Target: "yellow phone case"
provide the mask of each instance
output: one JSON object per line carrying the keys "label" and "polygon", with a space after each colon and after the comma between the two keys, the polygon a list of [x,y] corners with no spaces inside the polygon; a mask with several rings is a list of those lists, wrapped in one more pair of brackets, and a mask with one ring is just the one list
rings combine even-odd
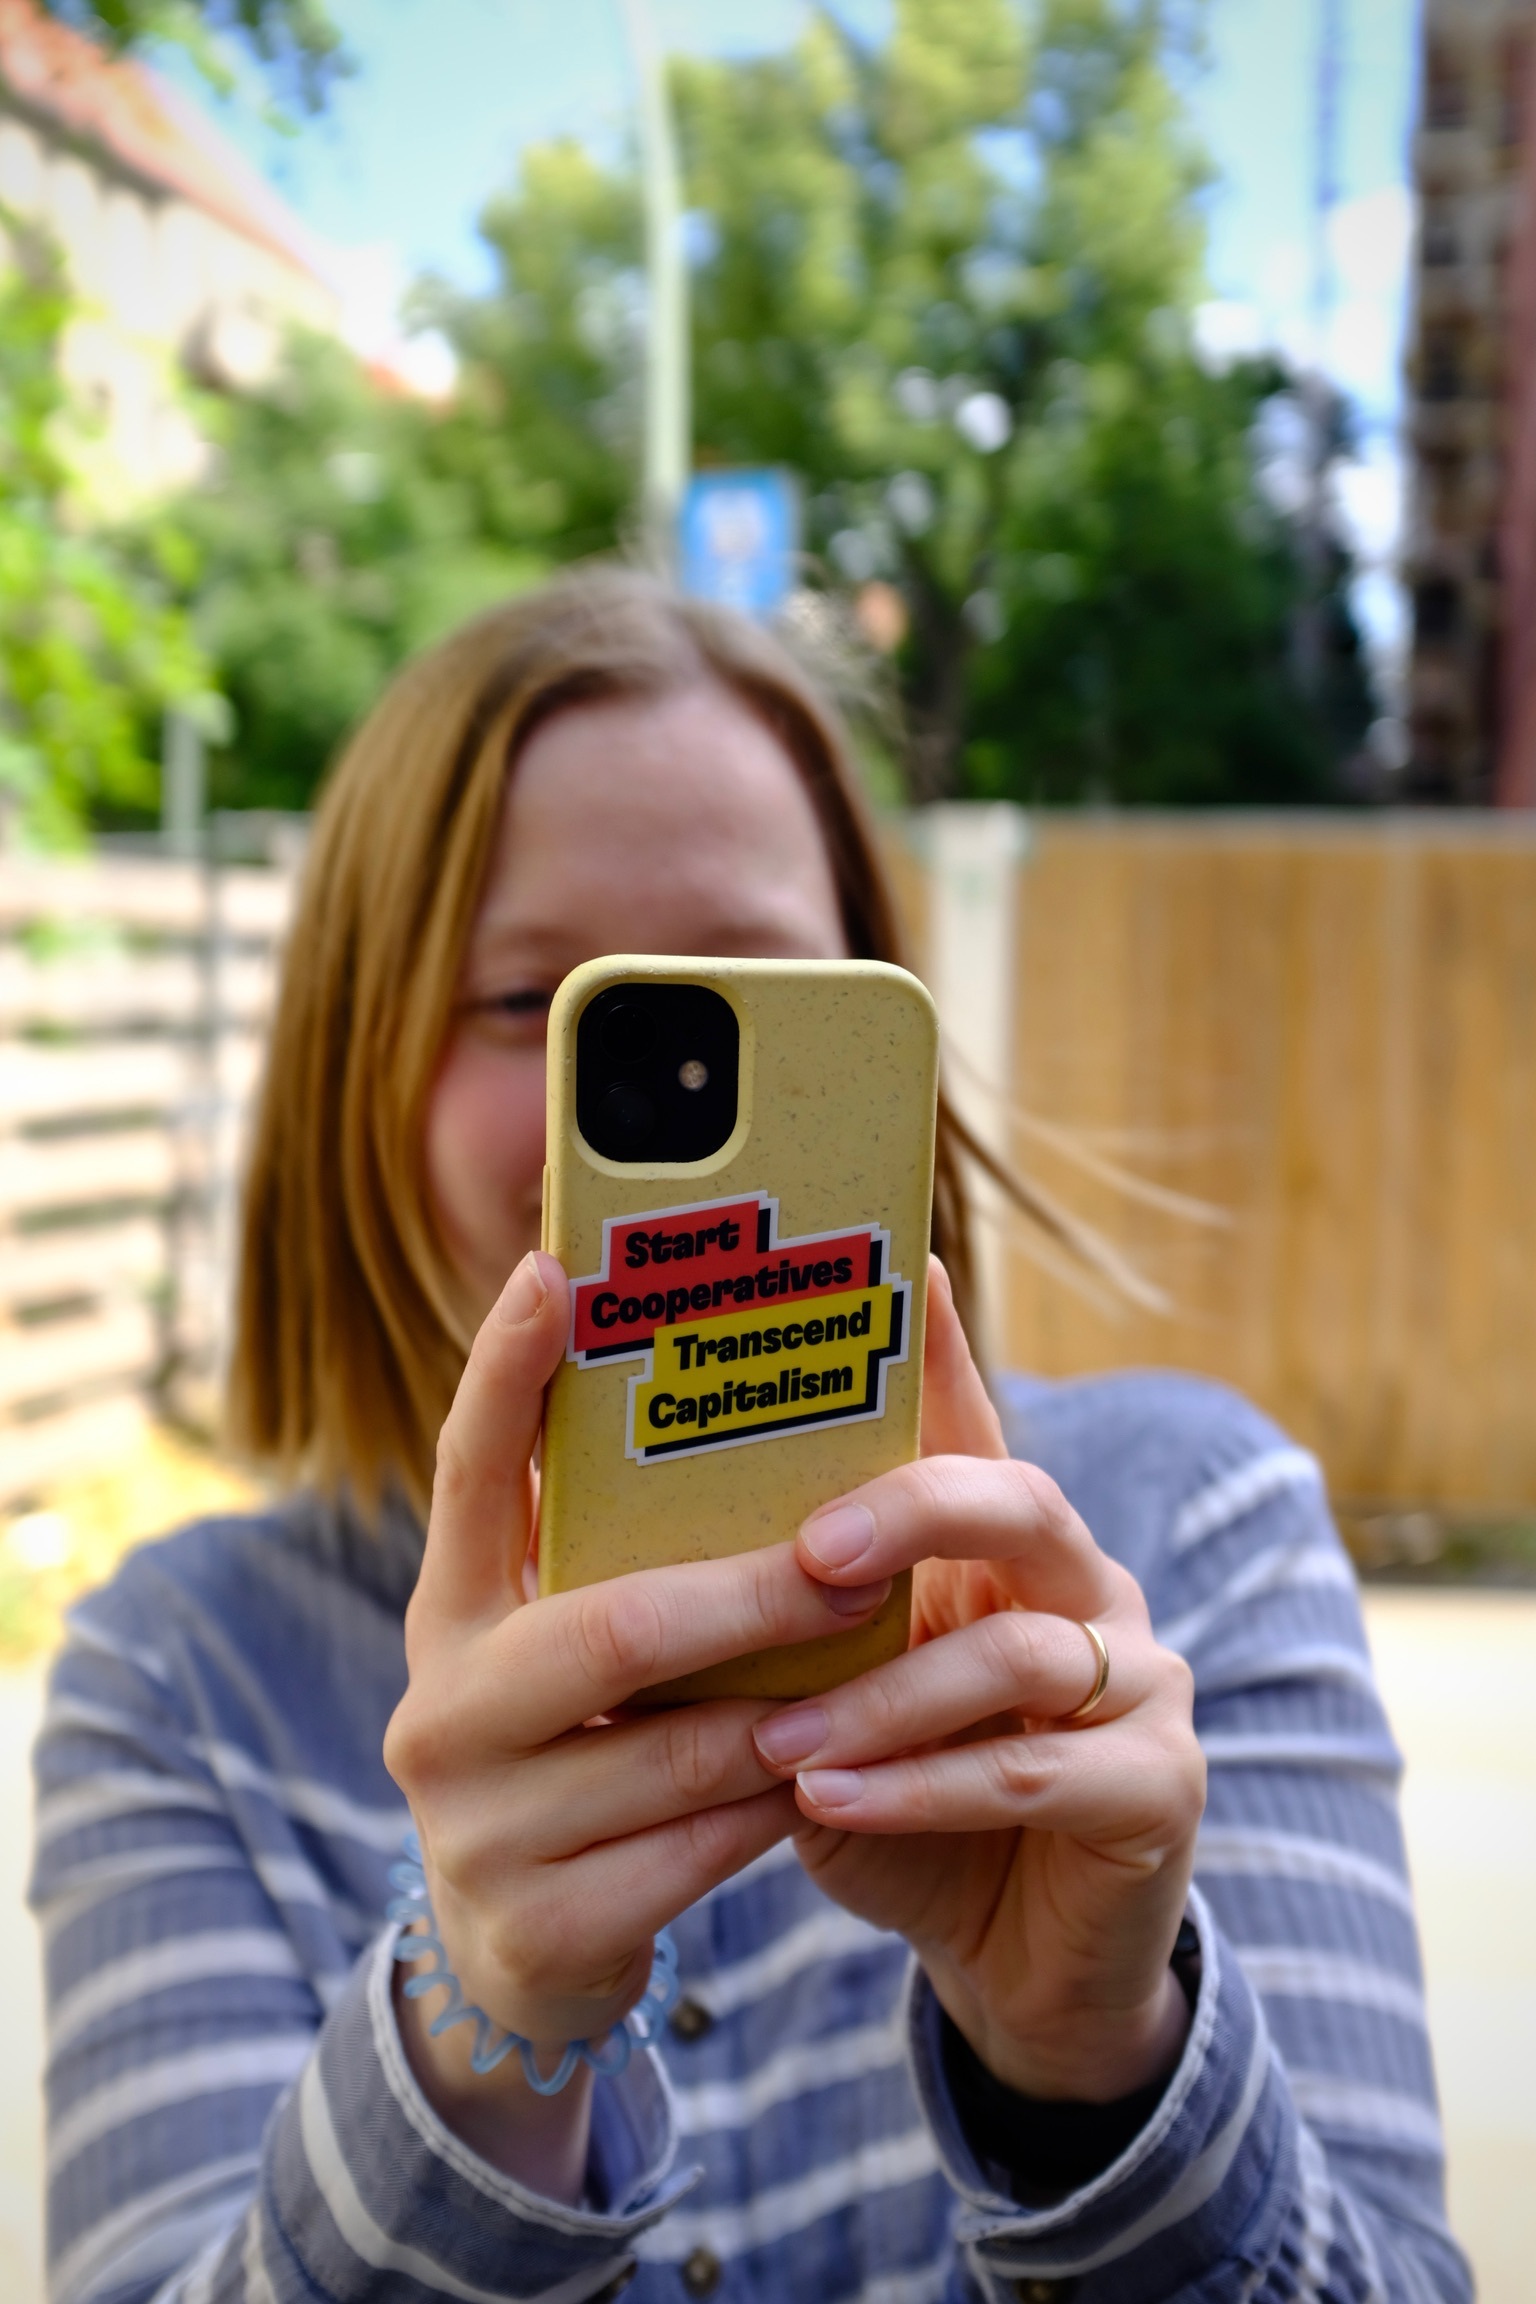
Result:
{"label": "yellow phone case", "polygon": [[[918,1454],[937,1075],[937,1023],[930,995],[907,971],[882,963],[612,957],[578,967],[557,990],[550,1017],[544,1239],[575,1283],[569,1350],[550,1387],[543,1435],[539,1591],[564,1591],[636,1569],[721,1556],[788,1539],[813,1508]],[[730,1002],[741,1030],[738,1111],[731,1137],[709,1159],[685,1164],[621,1164],[597,1155],[580,1136],[576,1119],[576,1024],[587,1002],[611,984],[642,979],[706,985]],[[874,1620],[854,1631],[738,1659],[648,1692],[652,1702],[741,1694],[789,1699],[818,1692],[906,1649],[911,1578],[902,1576]]]}

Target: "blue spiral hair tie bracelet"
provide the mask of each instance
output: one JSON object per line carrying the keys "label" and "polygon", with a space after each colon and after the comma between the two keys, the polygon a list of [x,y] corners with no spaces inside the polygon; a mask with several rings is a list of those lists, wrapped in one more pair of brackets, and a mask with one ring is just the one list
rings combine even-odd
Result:
{"label": "blue spiral hair tie bracelet", "polygon": [[522,2035],[499,2031],[483,2010],[465,2001],[459,1981],[449,1967],[429,1897],[418,1836],[413,1829],[405,1836],[403,1857],[390,1868],[388,1877],[397,1894],[387,1907],[387,1917],[393,1922],[424,1924],[419,1932],[402,1936],[393,1947],[396,1960],[409,1963],[432,1960],[432,1968],[408,1978],[402,1987],[407,1997],[418,1998],[439,1987],[448,1990],[448,2002],[427,2029],[434,2038],[459,2023],[471,2022],[476,2030],[470,2061],[476,2074],[489,2074],[515,2049],[529,2085],[542,2096],[561,2091],[583,2060],[601,2075],[615,2077],[626,2069],[635,2043],[652,2041],[679,1994],[676,1948],[668,1930],[658,1933],[648,1987],[637,2005],[601,2039],[568,2042],[550,2076],[540,2073],[534,2044]]}

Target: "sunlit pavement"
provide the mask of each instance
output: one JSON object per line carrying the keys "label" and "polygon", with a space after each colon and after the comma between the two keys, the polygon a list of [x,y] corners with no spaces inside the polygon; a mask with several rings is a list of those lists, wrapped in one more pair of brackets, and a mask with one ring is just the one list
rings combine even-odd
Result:
{"label": "sunlit pavement", "polygon": [[[1367,1609],[1378,1670],[1408,1766],[1405,1814],[1424,1937],[1432,2022],[1449,2140],[1453,2220],[1478,2269],[1480,2304],[1528,2304],[1536,2289],[1536,1759],[1536,1595],[1377,1591],[1368,1596]],[[0,2294],[11,2304],[42,2304],[40,2214],[41,2163],[37,2087],[42,2039],[33,1931],[21,1902],[29,1835],[27,1757],[41,1702],[43,1671],[30,1667],[0,1672],[0,1972],[5,2000],[0,2076]]]}
{"label": "sunlit pavement", "polygon": [[1449,2147],[1452,2220],[1477,2269],[1480,2304],[1529,2304],[1536,2293],[1536,1594],[1377,1590],[1367,1597],[1369,1625],[1379,1676],[1406,1761],[1405,1818],[1424,1943],[1431,2019]]}
{"label": "sunlit pavement", "polygon": [[41,1997],[35,1929],[23,1903],[30,1844],[30,1751],[41,1708],[45,1669],[41,1665],[0,1670],[0,1989],[5,1994],[0,2056],[0,2295],[16,2304],[42,2304],[40,2074],[42,2063]]}

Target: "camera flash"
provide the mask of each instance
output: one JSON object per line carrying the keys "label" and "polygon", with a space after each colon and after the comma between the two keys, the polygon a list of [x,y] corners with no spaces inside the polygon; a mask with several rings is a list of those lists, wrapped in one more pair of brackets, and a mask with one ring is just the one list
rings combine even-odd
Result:
{"label": "camera flash", "polygon": [[687,1091],[700,1091],[707,1083],[709,1075],[706,1065],[698,1059],[688,1059],[680,1066],[678,1076],[680,1083]]}

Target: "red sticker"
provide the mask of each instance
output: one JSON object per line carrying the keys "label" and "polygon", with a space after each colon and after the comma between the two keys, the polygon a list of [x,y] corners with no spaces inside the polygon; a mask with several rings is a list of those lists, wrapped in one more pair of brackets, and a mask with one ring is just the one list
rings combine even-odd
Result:
{"label": "red sticker", "polygon": [[646,1352],[661,1329],[751,1305],[776,1308],[879,1285],[887,1278],[889,1234],[874,1224],[782,1241],[777,1238],[778,1201],[761,1194],[610,1219],[605,1221],[601,1269],[575,1283],[569,1356],[581,1365]]}

